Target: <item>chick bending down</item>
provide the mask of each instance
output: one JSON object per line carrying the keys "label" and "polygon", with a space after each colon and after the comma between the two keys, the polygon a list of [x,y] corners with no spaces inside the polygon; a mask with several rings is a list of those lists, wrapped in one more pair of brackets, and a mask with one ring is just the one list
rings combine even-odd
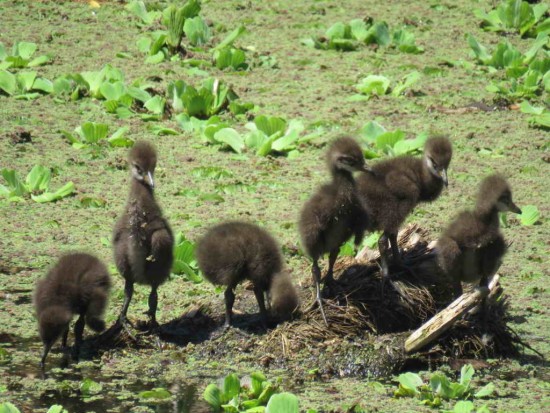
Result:
{"label": "chick bending down", "polygon": [[[206,279],[214,284],[226,286],[225,295],[225,326],[229,327],[232,323],[232,310],[235,298],[234,290],[238,284],[245,280],[249,280],[253,283],[254,292],[259,308],[263,327],[267,327],[269,319],[277,322],[290,319],[299,306],[299,298],[288,274],[283,267],[283,259],[278,244],[268,232],[253,224],[242,222],[227,222],[213,227],[198,241],[196,255],[199,266]],[[265,294],[269,308],[269,315],[266,307]]]}

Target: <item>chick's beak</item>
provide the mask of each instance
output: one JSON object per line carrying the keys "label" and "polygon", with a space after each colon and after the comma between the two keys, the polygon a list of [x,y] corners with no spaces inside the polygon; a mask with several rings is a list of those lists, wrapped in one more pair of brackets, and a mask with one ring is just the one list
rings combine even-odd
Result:
{"label": "chick's beak", "polygon": [[146,180],[147,184],[152,188],[154,188],[154,182],[152,173],[149,170],[147,173]]}
{"label": "chick's beak", "polygon": [[446,169],[442,169],[440,172],[440,176],[446,188],[447,186],[448,188],[448,180],[447,173]]}
{"label": "chick's beak", "polygon": [[511,200],[509,207],[511,212],[518,214],[521,214],[522,212],[520,208],[513,202]]}
{"label": "chick's beak", "polygon": [[366,164],[363,164],[362,168],[360,170],[363,172],[367,173],[371,173],[373,172],[371,168]]}

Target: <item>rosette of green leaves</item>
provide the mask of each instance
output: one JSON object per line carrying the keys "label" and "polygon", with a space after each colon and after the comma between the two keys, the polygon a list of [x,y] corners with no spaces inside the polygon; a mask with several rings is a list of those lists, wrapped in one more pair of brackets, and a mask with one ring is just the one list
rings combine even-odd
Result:
{"label": "rosette of green leaves", "polygon": [[532,5],[525,1],[519,0],[509,0],[503,2],[494,9],[487,13],[479,9],[474,10],[474,15],[478,18],[482,20],[481,25],[486,31],[502,32],[514,30],[518,32],[522,36],[534,37],[541,33],[550,33],[550,18],[545,17],[548,8],[548,4],[543,2]]}
{"label": "rosette of green leaves", "polygon": [[0,90],[16,99],[25,99],[29,100],[37,98],[43,94],[49,94],[54,93],[54,84],[46,78],[38,77],[36,72],[20,72],[13,74],[6,70],[0,70]]}
{"label": "rosette of green leaves", "polygon": [[113,147],[130,147],[134,144],[133,140],[124,135],[128,131],[128,127],[122,127],[118,129],[109,137],[108,136],[109,127],[107,124],[91,122],[86,122],[75,129],[75,134],[63,130],[62,133],[72,145],[75,149],[84,149],[89,151],[94,156],[99,156],[101,153],[101,149],[106,145]]}
{"label": "rosette of green leaves", "polygon": [[4,45],[0,41],[0,69],[33,67],[43,65],[51,61],[51,55],[42,55],[33,59],[32,57],[37,49],[36,43],[26,42],[17,42],[13,45],[11,54],[8,53]]}
{"label": "rosette of green leaves", "polygon": [[68,196],[74,192],[74,184],[69,182],[53,192],[49,192],[49,188],[51,179],[51,170],[40,165],[36,165],[31,170],[24,181],[20,180],[15,170],[3,168],[1,173],[8,186],[0,185],[0,196],[7,198],[9,202],[17,201],[21,201],[29,197],[36,202],[41,203],[55,201]]}
{"label": "rosette of green leaves", "polygon": [[181,112],[186,113],[189,117],[206,118],[219,113],[224,109],[228,107],[230,103],[238,98],[235,92],[227,85],[218,79],[212,78],[207,78],[198,89],[188,84],[182,80],[171,82],[168,86],[168,96],[172,106],[173,111],[177,113]]}
{"label": "rosette of green leaves", "polygon": [[184,276],[186,279],[195,283],[199,283],[204,281],[199,272],[198,265],[195,258],[195,244],[186,238],[182,232],[181,232],[176,235],[174,246],[174,260],[172,268],[172,274]]}
{"label": "rosette of green leaves", "polygon": [[359,135],[360,141],[364,147],[363,149],[366,159],[372,159],[387,156],[398,156],[408,154],[420,154],[428,137],[428,133],[422,133],[418,135],[413,139],[406,139],[405,132],[398,129],[394,131],[388,131],[381,125],[374,121],[370,121],[361,128]]}

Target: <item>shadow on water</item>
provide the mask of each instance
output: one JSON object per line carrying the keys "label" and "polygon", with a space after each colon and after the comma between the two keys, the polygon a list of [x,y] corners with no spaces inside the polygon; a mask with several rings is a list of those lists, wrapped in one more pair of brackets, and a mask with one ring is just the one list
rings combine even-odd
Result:
{"label": "shadow on water", "polygon": [[[71,359],[70,348],[63,350],[57,342],[46,361],[46,367],[43,371],[38,363],[42,346],[37,338],[26,338],[6,333],[0,333],[0,344],[7,349],[23,354],[35,354],[31,362],[27,356],[22,360],[15,359],[6,364],[4,372],[9,376],[30,380],[42,380],[53,379],[57,383],[55,388],[48,388],[39,395],[26,395],[15,402],[22,413],[31,412],[41,409],[47,410],[51,405],[60,404],[71,413],[91,411],[102,412],[110,411],[123,412],[134,412],[139,405],[160,413],[190,413],[209,412],[209,406],[202,398],[202,387],[198,387],[196,382],[182,382],[168,383],[150,376],[146,382],[139,380],[130,383],[124,374],[103,376],[96,366],[78,365]],[[166,400],[153,400],[140,397],[139,393],[159,387],[167,389],[173,396]],[[79,385],[86,379],[90,379],[103,385],[103,389],[97,394],[89,396],[82,393]],[[80,360],[91,360],[97,352],[83,346]],[[93,342],[92,337],[87,342]]]}

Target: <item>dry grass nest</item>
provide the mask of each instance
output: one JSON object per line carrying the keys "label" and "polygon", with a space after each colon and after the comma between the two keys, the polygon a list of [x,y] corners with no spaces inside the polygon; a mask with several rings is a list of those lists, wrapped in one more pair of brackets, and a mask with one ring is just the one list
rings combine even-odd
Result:
{"label": "dry grass nest", "polygon": [[[267,340],[273,350],[287,356],[311,346],[331,345],[337,342],[352,341],[371,343],[388,335],[399,335],[416,329],[453,301],[451,284],[437,265],[432,243],[427,241],[425,232],[416,225],[409,225],[400,233],[399,242],[406,268],[391,268],[392,280],[386,284],[382,295],[382,278],[377,250],[364,249],[355,257],[345,257],[339,260],[335,267],[336,286],[330,291],[325,291],[324,308],[329,325],[325,324],[313,297],[306,297],[303,301],[303,313],[293,321],[281,325],[269,333]],[[506,323],[507,299],[500,288],[487,299],[487,318],[491,322],[483,329],[480,314],[470,314],[459,321],[436,341],[414,356],[419,358],[426,357],[433,359],[518,356],[518,344],[522,344],[518,336]]]}

